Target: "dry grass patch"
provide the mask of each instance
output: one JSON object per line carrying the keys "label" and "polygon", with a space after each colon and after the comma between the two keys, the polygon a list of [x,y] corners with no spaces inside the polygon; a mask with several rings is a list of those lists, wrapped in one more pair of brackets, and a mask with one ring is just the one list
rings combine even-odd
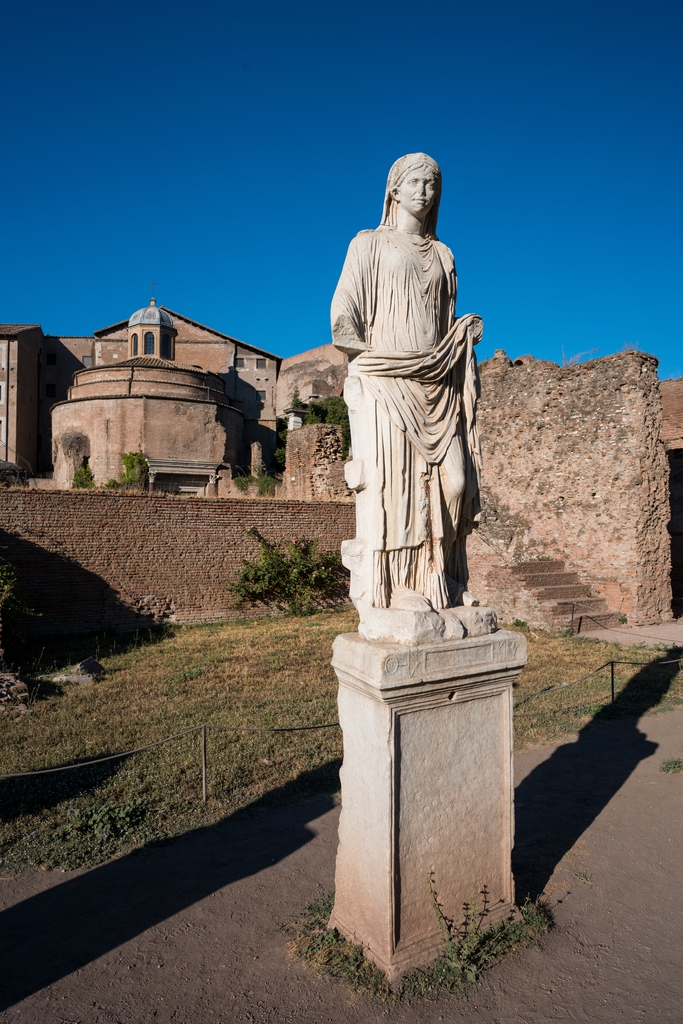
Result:
{"label": "dry grass patch", "polygon": [[[329,661],[335,635],[358,628],[355,610],[320,612],[307,618],[284,617],[185,628],[175,627],[125,638],[112,636],[57,638],[23,654],[23,674],[32,693],[29,713],[16,719],[10,711],[0,715],[0,772],[22,772],[68,764],[143,745],[205,722],[231,726],[317,725],[337,720],[336,681]],[[198,733],[130,758],[48,776],[0,781],[0,872],[5,874],[42,867],[88,866],[135,847],[208,825],[258,801],[284,801],[337,790],[342,733],[334,729],[290,734],[208,733],[209,802],[202,805]],[[650,664],[668,657],[663,652],[623,648],[539,632],[529,636],[529,662],[514,691],[519,696],[578,677],[613,657],[647,662],[646,668],[618,668],[616,708],[604,709],[609,693],[609,672],[570,689],[521,702],[514,713],[518,747],[554,741],[608,715],[637,715],[683,703],[683,688],[677,670]],[[91,653],[107,668],[103,679],[88,685],[42,682],[37,677],[74,665]]]}
{"label": "dry grass patch", "polygon": [[[600,642],[587,638],[564,636],[556,632],[523,629],[528,641],[528,663],[515,686],[515,742],[518,750],[545,744],[578,732],[589,723],[623,717],[636,717],[683,705],[683,681],[677,664],[662,664],[683,655],[680,649],[628,647]],[[528,695],[575,680],[612,660],[639,662],[635,665],[615,665],[615,704],[611,706],[611,683],[609,666],[596,676],[558,691],[524,699]]]}

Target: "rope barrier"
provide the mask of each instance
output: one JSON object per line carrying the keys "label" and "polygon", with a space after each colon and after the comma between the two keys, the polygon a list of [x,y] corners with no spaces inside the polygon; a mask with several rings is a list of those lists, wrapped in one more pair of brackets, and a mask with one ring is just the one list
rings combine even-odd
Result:
{"label": "rope barrier", "polygon": [[517,707],[527,700],[537,696],[546,694],[557,691],[581,682],[597,674],[610,666],[611,673],[612,702],[614,702],[614,665],[651,666],[656,667],[673,664],[681,664],[683,658],[664,661],[653,661],[647,662],[623,660],[612,660],[602,665],[598,668],[582,676],[575,680],[528,694],[519,695],[515,700]]}
{"label": "rope barrier", "polygon": [[339,726],[338,722],[319,725],[292,727],[232,727],[217,725],[209,723],[195,726],[176,734],[153,742],[138,748],[70,765],[21,773],[7,774],[0,774],[0,780],[47,774],[86,767],[103,762],[126,757],[164,744],[201,730],[204,736],[207,729],[240,732],[271,732],[275,733],[304,731],[333,728]]}

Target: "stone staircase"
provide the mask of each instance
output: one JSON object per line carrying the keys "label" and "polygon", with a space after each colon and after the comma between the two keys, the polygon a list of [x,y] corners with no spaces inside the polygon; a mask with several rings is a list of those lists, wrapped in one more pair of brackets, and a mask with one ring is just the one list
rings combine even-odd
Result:
{"label": "stone staircase", "polygon": [[554,627],[573,627],[573,633],[602,626],[611,627],[619,625],[619,614],[610,611],[604,598],[592,595],[590,587],[582,582],[576,572],[567,571],[564,561],[552,559],[538,559],[511,564],[509,568],[514,578],[520,581],[543,610],[545,619]]}

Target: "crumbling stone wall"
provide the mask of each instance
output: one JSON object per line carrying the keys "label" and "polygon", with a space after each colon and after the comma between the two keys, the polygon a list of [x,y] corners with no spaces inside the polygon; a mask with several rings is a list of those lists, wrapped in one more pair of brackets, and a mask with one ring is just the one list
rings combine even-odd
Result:
{"label": "crumbling stone wall", "polygon": [[342,500],[353,501],[353,493],[348,489],[344,476],[344,464],[342,460],[342,433],[340,425],[320,423],[308,425],[289,432],[287,436],[285,482],[285,495],[287,499],[324,502]]}
{"label": "crumbling stone wall", "polygon": [[242,560],[255,558],[259,545],[246,532],[254,527],[268,540],[298,537],[318,539],[321,549],[339,551],[342,541],[355,535],[355,507],[351,504],[298,502],[258,499],[213,499],[109,492],[47,491],[0,491],[0,541],[3,557],[16,568],[24,601],[41,616],[26,618],[22,628],[27,635],[137,628],[168,620],[186,624],[232,619],[245,613],[234,607],[227,584],[235,578]]}
{"label": "crumbling stone wall", "polygon": [[482,365],[479,416],[483,455],[483,520],[469,547],[471,589],[496,606],[514,584],[505,571],[510,564],[538,557],[559,559],[614,610],[635,622],[653,622],[671,618],[668,465],[661,440],[662,412],[656,358],[640,352],[627,352],[563,368],[549,362],[526,359],[515,366],[503,355]]}

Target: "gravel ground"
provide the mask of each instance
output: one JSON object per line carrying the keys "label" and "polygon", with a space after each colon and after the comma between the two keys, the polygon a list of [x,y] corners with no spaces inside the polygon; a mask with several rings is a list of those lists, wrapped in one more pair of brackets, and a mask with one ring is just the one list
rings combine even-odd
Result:
{"label": "gravel ground", "polygon": [[517,841],[515,867],[519,893],[546,893],[554,909],[556,926],[539,947],[519,952],[489,973],[475,996],[465,1003],[445,994],[437,1001],[389,1010],[350,993],[337,982],[319,979],[288,955],[280,927],[315,896],[332,888],[338,811],[330,798],[230,819],[172,842],[83,872],[47,872],[0,882],[0,1021],[39,1024],[91,1024],[243,1022],[254,1024],[369,1024],[382,1020],[484,1024],[539,1024],[547,1022],[649,1022],[680,1024],[683,1019],[683,966],[680,955],[683,928],[682,843],[683,774],[666,775],[659,770],[661,759],[683,755],[683,709],[640,719],[607,723],[584,731],[578,740],[524,752],[517,757]]}

